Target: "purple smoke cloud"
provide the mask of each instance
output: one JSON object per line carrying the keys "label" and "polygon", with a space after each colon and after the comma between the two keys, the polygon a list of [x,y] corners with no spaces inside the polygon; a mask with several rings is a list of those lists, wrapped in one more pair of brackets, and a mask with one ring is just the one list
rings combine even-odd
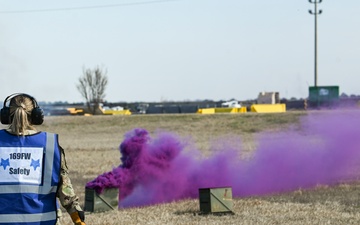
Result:
{"label": "purple smoke cloud", "polygon": [[121,158],[121,165],[89,182],[86,186],[96,190],[99,194],[106,188],[119,188],[119,207],[127,207],[148,205],[173,201],[188,198],[198,198],[198,188],[232,187],[233,196],[238,197],[284,192],[304,188],[309,188],[319,185],[332,185],[338,183],[357,179],[359,175],[360,155],[360,112],[356,110],[347,111],[314,112],[302,118],[299,125],[295,125],[284,132],[266,132],[258,134],[256,140],[256,149],[249,158],[240,157],[242,151],[231,145],[229,140],[218,141],[212,155],[206,157],[174,134],[165,132],[159,134],[153,139],[146,130],[138,128],[128,132],[120,146]]}

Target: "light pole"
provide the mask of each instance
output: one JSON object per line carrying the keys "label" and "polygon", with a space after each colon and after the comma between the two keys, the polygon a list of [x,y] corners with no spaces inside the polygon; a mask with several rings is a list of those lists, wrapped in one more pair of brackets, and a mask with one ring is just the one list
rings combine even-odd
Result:
{"label": "light pole", "polygon": [[317,67],[317,15],[321,14],[322,12],[322,10],[318,10],[316,5],[322,2],[322,0],[309,0],[309,2],[314,4],[314,11],[310,10],[309,9],[309,13],[315,17],[315,27],[314,31],[315,35],[314,46],[315,49],[314,54],[314,86],[317,87]]}

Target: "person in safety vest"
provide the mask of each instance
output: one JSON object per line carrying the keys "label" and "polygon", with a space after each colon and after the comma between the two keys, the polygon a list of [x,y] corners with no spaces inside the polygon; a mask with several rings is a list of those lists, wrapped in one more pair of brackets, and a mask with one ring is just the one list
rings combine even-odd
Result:
{"label": "person in safety vest", "polygon": [[71,217],[74,224],[79,225],[85,225],[84,219],[84,212],[80,206],[78,197],[74,192],[68,173],[64,151],[58,142],[58,135],[52,133],[37,131],[33,126],[42,124],[44,117],[43,112],[34,98],[28,94],[20,93],[10,95],[6,98],[0,113],[1,123],[10,125],[7,129],[0,130],[0,224],[11,224],[52,225],[59,224],[59,215],[61,212],[58,202],[64,207]]}

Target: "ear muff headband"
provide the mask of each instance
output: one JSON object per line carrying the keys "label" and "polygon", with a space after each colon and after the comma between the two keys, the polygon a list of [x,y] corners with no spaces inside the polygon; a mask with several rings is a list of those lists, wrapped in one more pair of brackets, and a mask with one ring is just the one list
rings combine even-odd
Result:
{"label": "ear muff headband", "polygon": [[34,107],[31,113],[31,123],[35,125],[40,125],[43,123],[43,119],[44,115],[43,116],[43,111],[39,106],[35,98],[27,94],[23,93],[15,93],[13,94],[8,96],[4,101],[3,107],[1,110],[0,117],[1,115],[1,123],[4,124],[9,124],[11,123],[10,118],[10,107],[5,105],[8,103],[6,102],[10,102],[12,98],[16,97],[17,96],[24,96],[30,98],[33,103]]}

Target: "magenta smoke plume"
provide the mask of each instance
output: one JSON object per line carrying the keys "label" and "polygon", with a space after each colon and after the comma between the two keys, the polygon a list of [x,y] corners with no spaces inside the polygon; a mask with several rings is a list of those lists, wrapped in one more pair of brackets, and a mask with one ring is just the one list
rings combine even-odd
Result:
{"label": "magenta smoke plume", "polygon": [[360,171],[356,165],[360,165],[360,111],[353,111],[343,112],[335,111],[324,113],[311,113],[301,119],[301,123],[284,132],[276,133],[270,132],[257,135],[256,144],[257,148],[249,158],[241,157],[241,151],[232,145],[229,140],[217,140],[212,155],[205,157],[187,143],[181,141],[176,135],[164,132],[152,138],[146,130],[138,128],[128,132],[120,146],[121,158],[121,165],[109,172],[102,174],[86,185],[100,193],[107,188],[119,188],[119,207],[126,207],[147,205],[166,202],[188,198],[198,198],[198,188],[232,187],[233,196],[237,197],[275,193],[313,187],[317,185],[330,185],[357,179]]}

